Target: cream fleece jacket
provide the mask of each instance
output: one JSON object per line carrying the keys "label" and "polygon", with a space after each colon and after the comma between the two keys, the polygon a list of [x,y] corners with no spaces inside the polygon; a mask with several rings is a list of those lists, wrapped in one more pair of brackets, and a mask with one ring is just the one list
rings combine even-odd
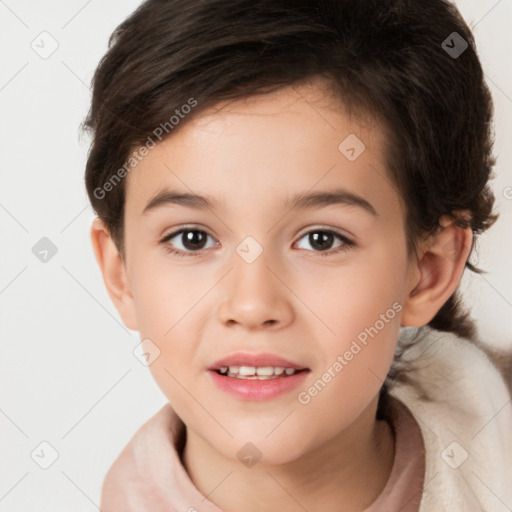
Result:
{"label": "cream fleece jacket", "polygon": [[[426,467],[424,489],[420,512],[445,512],[461,511],[510,512],[512,508],[512,398],[504,378],[485,352],[475,345],[450,333],[444,333],[423,327],[425,335],[422,341],[407,351],[405,359],[418,359],[413,376],[431,395],[432,401],[421,400],[416,387],[408,385],[397,385],[390,393],[409,408],[420,426],[426,447]],[[411,329],[411,335],[415,334],[416,329]]]}

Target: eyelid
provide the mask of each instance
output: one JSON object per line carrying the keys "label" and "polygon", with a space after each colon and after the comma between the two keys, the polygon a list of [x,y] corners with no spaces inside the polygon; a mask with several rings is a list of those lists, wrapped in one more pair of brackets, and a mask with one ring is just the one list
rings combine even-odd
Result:
{"label": "eyelid", "polygon": [[173,228],[164,231],[164,235],[160,236],[160,241],[164,241],[166,239],[171,238],[179,234],[184,231],[188,230],[193,231],[195,230],[204,232],[213,238],[216,237],[210,233],[209,229],[204,226],[200,225],[190,225],[184,224],[186,225],[181,225],[177,227]]}
{"label": "eyelid", "polygon": [[311,228],[308,228],[303,232],[299,235],[296,235],[300,238],[307,234],[308,234],[314,231],[324,231],[331,232],[339,236],[343,237],[352,242],[355,237],[347,231],[340,228],[336,228],[329,225],[324,225],[318,224],[320,225],[315,225]]}

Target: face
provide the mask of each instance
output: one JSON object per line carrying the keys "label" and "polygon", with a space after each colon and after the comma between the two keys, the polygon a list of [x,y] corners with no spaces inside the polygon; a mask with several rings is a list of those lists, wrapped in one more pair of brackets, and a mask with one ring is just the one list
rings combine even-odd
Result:
{"label": "face", "polygon": [[[321,446],[353,425],[373,403],[391,364],[399,332],[401,305],[407,291],[408,268],[403,213],[398,194],[384,166],[384,134],[376,122],[352,120],[320,86],[309,84],[221,105],[190,120],[152,150],[130,173],[127,184],[125,218],[126,273],[132,296],[138,332],[161,351],[149,369],[173,408],[192,432],[227,457],[234,458],[244,443],[253,442],[268,463],[287,463]],[[202,196],[204,200],[182,197],[186,194]]]}

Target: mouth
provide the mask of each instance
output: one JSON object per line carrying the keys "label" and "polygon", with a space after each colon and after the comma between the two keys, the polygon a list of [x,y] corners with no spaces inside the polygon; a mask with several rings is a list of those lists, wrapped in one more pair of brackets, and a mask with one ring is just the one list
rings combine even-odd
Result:
{"label": "mouth", "polygon": [[311,370],[304,366],[272,354],[257,354],[237,353],[222,359],[211,365],[208,370],[214,384],[221,390],[239,399],[257,401],[267,400],[276,397],[292,390],[301,384]]}
{"label": "mouth", "polygon": [[279,356],[265,353],[255,354],[245,353],[239,352],[220,359],[211,365],[208,370],[214,371],[221,375],[233,378],[253,380],[263,380],[288,377],[295,374],[309,369],[302,365]]}

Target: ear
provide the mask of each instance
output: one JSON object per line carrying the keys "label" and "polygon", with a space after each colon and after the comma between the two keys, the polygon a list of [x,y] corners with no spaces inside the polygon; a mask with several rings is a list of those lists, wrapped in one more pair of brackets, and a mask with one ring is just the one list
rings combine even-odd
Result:
{"label": "ear", "polygon": [[124,324],[131,330],[138,330],[136,320],[134,299],[130,290],[125,264],[110,235],[109,231],[100,219],[97,218],[93,221],[90,233],[92,245],[94,250],[95,256],[103,276],[104,282],[110,297],[122,319]]}
{"label": "ear", "polygon": [[462,228],[456,225],[454,220],[444,216],[440,222],[441,226],[438,231],[426,240],[422,245],[419,255],[410,272],[409,292],[405,301],[401,321],[402,326],[417,327],[428,324],[455,291],[461,279],[472,245],[473,237],[471,228]]}

